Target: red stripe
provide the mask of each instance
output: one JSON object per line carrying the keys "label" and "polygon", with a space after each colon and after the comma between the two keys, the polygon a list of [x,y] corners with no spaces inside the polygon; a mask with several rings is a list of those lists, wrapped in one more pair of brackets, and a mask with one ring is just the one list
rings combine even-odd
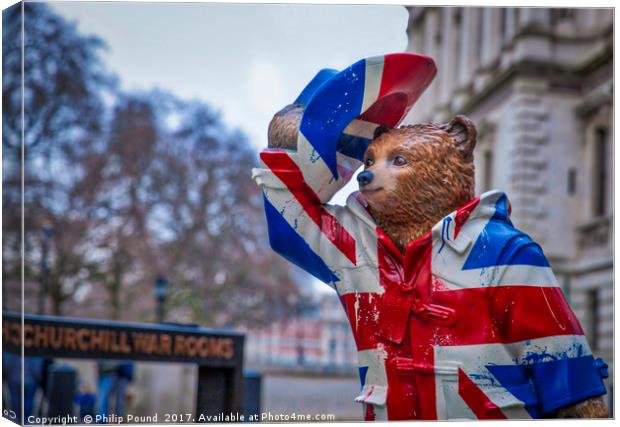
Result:
{"label": "red stripe", "polygon": [[283,182],[298,201],[312,220],[319,228],[324,235],[356,266],[356,244],[355,240],[347,230],[343,228],[336,218],[324,208],[315,192],[308,186],[304,179],[301,171],[297,165],[285,151],[263,151],[259,154],[263,161],[278,178]]}
{"label": "red stripe", "polygon": [[480,200],[478,196],[464,206],[457,210],[455,218],[455,227],[454,238],[457,237],[462,227],[465,223],[469,217],[471,213],[475,208],[478,204]]}
{"label": "red stripe", "polygon": [[[429,293],[431,244],[430,233],[408,245],[404,257],[387,237],[378,228],[378,264],[381,284],[385,291],[381,298],[379,308],[379,323],[377,327],[377,335],[387,342],[384,348],[387,353],[388,375],[388,392],[387,405],[388,419],[415,419],[432,420],[437,419],[435,392],[435,375],[418,373],[407,375],[394,371],[392,361],[399,356],[409,358],[419,366],[434,367],[434,328],[425,321],[411,315],[411,306],[415,296],[428,301]],[[407,267],[403,268],[403,259]],[[406,333],[409,325],[409,334]]]}
{"label": "red stripe", "polygon": [[361,115],[360,119],[376,123],[386,124],[391,127],[396,126],[408,112],[412,106],[432,81],[436,73],[436,68],[432,59],[423,55],[398,53],[385,55],[382,78],[377,101]]}
{"label": "red stripe", "polygon": [[368,404],[364,403],[365,409],[365,421],[375,421],[376,416],[374,411],[374,407],[372,404]]}
{"label": "red stripe", "polygon": [[498,406],[491,401],[476,385],[465,373],[462,369],[459,368],[458,373],[458,390],[459,394],[469,407],[478,419],[508,419],[501,411]]}
{"label": "red stripe", "polygon": [[377,244],[377,255],[380,285],[385,291],[380,297],[380,301],[377,307],[379,311],[379,317],[375,334],[394,343],[401,343],[404,337],[408,322],[413,296],[411,292],[405,295],[397,291],[405,285],[402,263],[403,256],[389,237],[378,226],[376,230],[378,239]]}
{"label": "red stripe", "polygon": [[358,351],[361,351],[376,348],[377,343],[375,337],[375,333],[377,329],[377,304],[381,297],[379,294],[370,292],[354,292],[341,295],[341,300],[343,303],[351,327]]}
{"label": "red stripe", "polygon": [[438,327],[436,344],[444,346],[451,345],[470,345],[490,343],[508,343],[559,335],[584,335],[579,322],[566,301],[561,289],[556,287],[520,286],[500,286],[494,287],[457,290],[437,291],[433,293],[433,303],[455,309],[457,316],[456,324],[451,327]]}
{"label": "red stripe", "polygon": [[433,79],[436,73],[436,68],[432,59],[426,56],[396,53],[384,55],[384,66],[380,90],[379,97],[399,92],[404,93],[408,96],[408,101],[411,105],[416,101]]}
{"label": "red stripe", "polygon": [[[412,353],[414,361],[421,366],[434,367],[435,364],[433,347],[437,333],[433,327],[429,327],[428,322],[417,316],[412,316],[410,322],[410,330],[409,332],[412,344]],[[431,290],[430,288],[432,276],[431,271],[431,261],[432,243],[430,237],[424,240],[420,239],[426,246],[415,248],[421,259],[416,267],[418,271],[414,273],[412,278],[415,278],[416,296],[422,301],[431,301]],[[417,375],[417,384],[420,395],[425,399],[420,406],[420,419],[429,420],[437,420],[437,415],[436,388],[435,375]]]}

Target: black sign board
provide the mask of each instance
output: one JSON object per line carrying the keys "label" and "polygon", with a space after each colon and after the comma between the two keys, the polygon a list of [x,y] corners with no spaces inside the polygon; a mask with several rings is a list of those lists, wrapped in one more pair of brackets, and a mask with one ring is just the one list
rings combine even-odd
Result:
{"label": "black sign board", "polygon": [[2,333],[4,350],[21,354],[22,342],[25,355],[53,358],[108,359],[160,362],[191,363],[199,365],[197,404],[197,414],[217,414],[223,412],[241,412],[242,369],[244,335],[236,332],[173,324],[146,324],[34,315],[26,315],[22,318],[20,314],[4,312],[3,316]]}

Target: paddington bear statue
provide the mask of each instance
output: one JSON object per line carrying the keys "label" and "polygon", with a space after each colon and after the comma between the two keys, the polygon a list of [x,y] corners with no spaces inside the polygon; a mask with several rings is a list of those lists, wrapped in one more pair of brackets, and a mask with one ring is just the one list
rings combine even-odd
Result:
{"label": "paddington bear statue", "polygon": [[[476,126],[465,116],[457,116],[445,124],[430,123],[396,127],[436,75],[434,60],[423,55],[398,53],[361,60],[342,71],[321,70],[293,103],[277,113],[269,125],[268,148],[260,153],[261,167],[253,170],[253,178],[262,190],[271,247],[278,253],[335,289],[347,314],[357,346],[361,392],[354,400],[362,403],[366,420],[516,419],[555,417],[595,418],[609,416],[603,398],[607,364],[594,357],[578,321],[566,301],[541,247],[511,223],[508,195],[496,190],[475,197],[473,155],[476,139]],[[361,164],[365,168],[357,175],[360,191],[349,195],[345,207],[327,203],[352,177]]]}

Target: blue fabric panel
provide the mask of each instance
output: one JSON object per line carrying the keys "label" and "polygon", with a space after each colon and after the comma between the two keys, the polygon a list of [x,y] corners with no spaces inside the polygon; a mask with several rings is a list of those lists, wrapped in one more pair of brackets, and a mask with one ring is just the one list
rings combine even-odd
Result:
{"label": "blue fabric panel", "polygon": [[358,136],[348,135],[350,134],[343,133],[340,138],[338,144],[338,152],[350,157],[354,158],[360,161],[363,161],[363,157],[366,150],[371,141],[370,139]]}
{"label": "blue fabric panel", "polygon": [[502,387],[506,389],[518,399],[524,402],[526,410],[532,418],[541,418],[537,408],[538,399],[533,385],[528,376],[527,367],[523,365],[487,365],[486,367],[500,383]]}
{"label": "blue fabric panel", "polygon": [[541,415],[586,399],[607,393],[602,380],[603,374],[599,366],[591,355],[572,358],[564,357],[549,361],[517,365],[490,365],[486,366],[500,384],[518,399],[525,403],[525,408],[533,418],[540,418]]}
{"label": "blue fabric panel", "polygon": [[520,265],[527,265],[549,267],[549,264],[540,246],[529,239],[526,235],[526,239],[521,239],[520,244],[519,242],[520,247],[516,254],[511,257],[510,261],[503,262],[505,261],[500,260],[501,264]]}
{"label": "blue fabric panel", "polygon": [[368,366],[362,366],[357,369],[359,369],[359,373],[361,388],[363,388],[365,384],[367,372],[368,370]]}
{"label": "blue fabric panel", "polygon": [[272,249],[288,260],[306,271],[325,283],[333,283],[339,280],[330,269],[323,261],[310,247],[297,232],[264,196],[264,204],[269,234],[269,238]]}
{"label": "blue fabric panel", "polygon": [[507,198],[504,193],[496,203],[495,208],[495,213],[492,218],[498,221],[506,222],[507,224],[511,226],[513,225],[509,218],[508,205]]}
{"label": "blue fabric panel", "polygon": [[365,76],[365,59],[350,66],[321,86],[321,90],[313,96],[306,108],[301,121],[300,130],[308,140],[333,174],[333,178],[338,178],[336,154],[337,146],[342,132],[351,121],[360,115],[364,96]]}
{"label": "blue fabric panel", "polygon": [[535,363],[528,366],[539,397],[541,413],[545,413],[606,393],[601,374],[592,355],[573,358],[563,358],[551,361]]}
{"label": "blue fabric panel", "polygon": [[521,231],[514,228],[508,217],[506,200],[505,195],[498,200],[495,213],[478,237],[463,266],[463,270],[502,265],[526,265],[548,267],[549,264],[541,248],[531,238]]}
{"label": "blue fabric panel", "polygon": [[321,69],[317,74],[303,90],[294,102],[294,104],[298,104],[305,108],[314,95],[322,84],[323,84],[339,72],[333,69]]}

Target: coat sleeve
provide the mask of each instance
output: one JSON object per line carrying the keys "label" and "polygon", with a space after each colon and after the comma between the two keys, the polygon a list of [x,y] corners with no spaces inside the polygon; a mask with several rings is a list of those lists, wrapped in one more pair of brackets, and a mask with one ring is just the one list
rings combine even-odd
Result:
{"label": "coat sleeve", "polygon": [[595,359],[579,322],[568,303],[539,245],[527,238],[511,250],[500,288],[509,289],[505,292],[497,292],[495,303],[501,318],[501,333],[512,358],[522,370],[535,390],[538,413],[543,414],[606,393],[603,379],[607,376],[606,365],[602,359]]}
{"label": "coat sleeve", "polygon": [[310,150],[304,152],[303,147],[296,152],[280,149],[266,149],[260,153],[261,167],[253,170],[253,178],[263,192],[265,212],[271,246],[276,252],[322,281],[333,286],[338,279],[333,270],[356,265],[356,242],[352,231],[346,229],[346,224],[350,225],[353,220],[352,215],[346,207],[326,205],[334,194],[347,183],[350,178],[334,177],[321,158]]}

